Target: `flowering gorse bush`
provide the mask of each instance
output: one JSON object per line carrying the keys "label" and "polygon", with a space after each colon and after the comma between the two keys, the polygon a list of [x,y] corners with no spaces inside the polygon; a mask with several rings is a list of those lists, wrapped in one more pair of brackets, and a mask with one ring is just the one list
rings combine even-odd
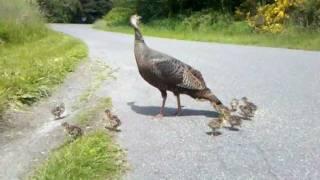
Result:
{"label": "flowering gorse bush", "polygon": [[305,1],[303,0],[276,0],[275,2],[271,4],[267,4],[258,8],[257,10],[257,14],[253,16],[248,16],[248,19],[249,25],[259,32],[265,32],[278,33],[283,31],[284,29],[284,24],[289,18],[289,11],[295,7],[299,6]]}

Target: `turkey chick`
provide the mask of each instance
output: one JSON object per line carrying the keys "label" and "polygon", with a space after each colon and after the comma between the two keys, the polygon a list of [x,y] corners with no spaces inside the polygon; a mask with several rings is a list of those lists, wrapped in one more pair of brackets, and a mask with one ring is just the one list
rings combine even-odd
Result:
{"label": "turkey chick", "polygon": [[75,139],[83,135],[83,130],[79,127],[75,125],[70,125],[69,123],[65,122],[64,123],[60,124],[64,127],[66,132],[74,139]]}
{"label": "turkey chick", "polygon": [[236,112],[239,104],[239,100],[234,98],[235,99],[232,99],[231,103],[230,101],[231,110],[229,111],[234,112]]}
{"label": "turkey chick", "polygon": [[221,133],[216,130],[220,129],[223,125],[223,119],[219,117],[217,118],[213,118],[208,124],[209,127],[211,128],[212,132],[211,134],[214,136],[220,135]]}
{"label": "turkey chick", "polygon": [[65,111],[65,105],[64,103],[60,103],[60,104],[55,105],[51,111],[51,112],[54,116],[55,121],[56,120],[64,118],[62,116],[62,115]]}
{"label": "turkey chick", "polygon": [[121,125],[121,122],[119,118],[118,117],[118,116],[112,114],[112,112],[108,109],[105,110],[104,118],[107,122],[107,124],[105,128],[113,131],[121,131],[117,128]]}

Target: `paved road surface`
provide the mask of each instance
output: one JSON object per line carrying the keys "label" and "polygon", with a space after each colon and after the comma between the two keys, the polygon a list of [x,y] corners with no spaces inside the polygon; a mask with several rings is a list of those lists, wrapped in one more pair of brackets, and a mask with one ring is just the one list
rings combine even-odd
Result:
{"label": "paved road surface", "polygon": [[232,98],[237,97],[247,96],[260,107],[254,121],[245,122],[243,128],[238,132],[223,130],[223,135],[215,138],[211,137],[205,133],[210,130],[206,125],[210,118],[216,115],[208,103],[195,101],[186,96],[181,97],[184,108],[183,116],[177,117],[172,116],[176,106],[175,97],[169,94],[166,112],[168,116],[161,120],[153,120],[151,116],[158,113],[161,100],[160,92],[149,85],[139,76],[133,53],[133,35],[105,32],[92,29],[86,25],[52,25],[55,29],[79,38],[88,44],[90,55],[93,59],[101,59],[115,68],[119,68],[117,79],[104,89],[113,97],[114,107],[123,122],[122,131],[119,135],[118,140],[122,147],[128,150],[128,160],[132,168],[125,177],[129,179],[252,179],[320,179],[320,53],[293,50],[194,42],[145,37],[147,44],[151,47],[174,56],[200,70],[209,86],[224,103],[228,103]]}

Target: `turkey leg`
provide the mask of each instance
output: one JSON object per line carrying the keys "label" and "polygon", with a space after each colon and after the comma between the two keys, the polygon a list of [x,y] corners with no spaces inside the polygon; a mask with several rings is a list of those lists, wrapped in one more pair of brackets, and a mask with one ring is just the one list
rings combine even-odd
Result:
{"label": "turkey leg", "polygon": [[155,116],[155,118],[162,118],[164,115],[164,109],[167,96],[167,95],[166,91],[160,90],[161,92],[162,99],[163,99],[161,108],[160,109],[160,113]]}
{"label": "turkey leg", "polygon": [[178,116],[182,114],[181,105],[180,98],[180,94],[175,94],[177,99],[177,111],[175,113],[176,116]]}

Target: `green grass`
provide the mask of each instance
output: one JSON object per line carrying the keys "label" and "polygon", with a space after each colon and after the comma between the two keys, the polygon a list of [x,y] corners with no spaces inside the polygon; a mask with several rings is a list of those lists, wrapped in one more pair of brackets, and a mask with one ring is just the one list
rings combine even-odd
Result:
{"label": "green grass", "polygon": [[67,180],[92,179],[96,180],[103,179],[120,179],[119,175],[123,169],[122,158],[122,152],[117,145],[115,145],[111,137],[104,132],[100,131],[92,132],[86,135],[81,138],[74,141],[69,144],[66,144],[51,154],[45,164],[37,170],[35,174],[31,179],[38,180]]}
{"label": "green grass", "polygon": [[[64,179],[68,180],[89,179],[120,179],[121,174],[125,170],[124,157],[123,151],[116,145],[111,136],[107,134],[105,130],[96,130],[93,132],[88,132],[82,137],[70,143],[66,143],[56,150],[49,154],[48,159],[38,168],[35,171],[30,179],[37,180],[57,180]],[[101,114],[105,108],[110,108],[112,105],[111,98],[106,97],[101,99],[92,106],[85,107],[84,111],[80,111],[73,119],[75,123],[82,125],[90,125],[95,120],[101,117]]]}
{"label": "green grass", "polygon": [[[84,105],[82,104],[89,102],[89,101],[95,93],[101,86],[105,80],[110,79],[115,79],[115,77],[112,73],[116,70],[114,70],[109,66],[102,62],[102,61],[97,60],[92,63],[88,65],[88,67],[93,75],[93,78],[88,87],[80,96],[78,99],[78,102],[74,105],[72,107],[73,111],[74,110],[78,109]],[[98,102],[104,101],[103,99]],[[110,99],[110,103],[111,105],[111,101]]]}
{"label": "green grass", "polygon": [[11,0],[0,0],[0,119],[2,114],[9,106],[20,107],[25,104],[29,105],[43,97],[47,97],[55,86],[61,83],[64,79],[68,72],[73,71],[80,60],[87,56],[87,48],[81,41],[62,34],[54,32],[47,28],[35,4],[30,4],[31,1]]}
{"label": "green grass", "polygon": [[110,108],[112,107],[112,103],[111,98],[107,97],[109,98],[103,98],[98,101],[95,105],[87,108],[86,111],[82,111],[74,117],[75,121],[82,125],[87,125],[92,120],[97,118],[101,113],[102,111],[103,113],[106,108]]}
{"label": "green grass", "polygon": [[87,48],[83,43],[76,39],[60,34],[61,33],[50,32],[46,37],[36,40],[25,42],[21,44],[8,44],[1,48],[0,49],[0,101],[2,102],[0,105],[0,111],[5,109],[8,105],[19,106],[23,104],[31,104],[43,97],[47,97],[50,93],[52,88],[59,83],[63,82],[64,78],[68,73],[73,71],[80,60],[87,56]]}
{"label": "green grass", "polygon": [[[284,32],[280,34],[260,33],[251,32],[251,31],[245,22],[232,22],[232,24],[226,27],[224,26],[213,28],[209,27],[198,30],[192,30],[189,28],[184,28],[182,24],[177,25],[169,26],[165,23],[163,23],[159,20],[150,24],[142,25],[141,28],[144,35],[185,40],[203,41],[224,43],[237,44],[252,45],[261,46],[278,47],[295,49],[314,50],[320,50],[320,32],[303,29],[300,29],[292,27],[289,28]],[[94,25],[95,28],[114,32],[119,32],[131,34],[133,33],[133,29],[127,25],[107,26],[104,20],[98,20]]]}
{"label": "green grass", "polygon": [[9,43],[22,43],[42,38],[46,36],[49,32],[45,25],[42,17],[38,10],[36,5],[32,5],[24,0],[0,0],[0,38],[2,42]]}
{"label": "green grass", "polygon": [[112,74],[112,69],[107,65],[101,61],[96,61],[89,67],[91,71],[91,72],[95,73],[93,74],[94,78],[87,90],[81,95],[79,101],[81,102],[79,103],[86,102],[87,102],[97,89],[101,86],[103,82],[109,78],[114,78],[114,76]]}

